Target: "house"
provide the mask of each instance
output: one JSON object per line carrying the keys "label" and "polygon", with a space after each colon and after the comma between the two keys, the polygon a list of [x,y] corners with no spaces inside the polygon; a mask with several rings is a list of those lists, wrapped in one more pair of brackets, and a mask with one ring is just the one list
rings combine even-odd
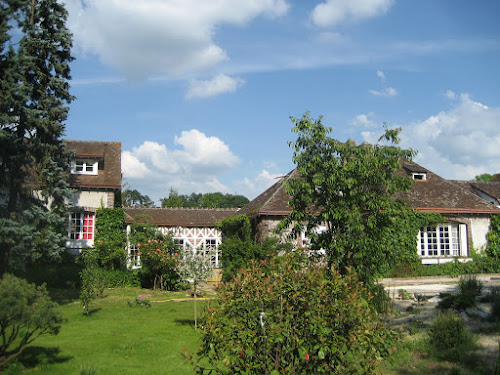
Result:
{"label": "house", "polygon": [[475,181],[460,181],[456,180],[452,182],[454,182],[477,195],[483,199],[499,208],[500,208],[500,181],[485,182]]}
{"label": "house", "polygon": [[68,238],[65,246],[76,254],[81,252],[84,248],[93,246],[95,231],[95,214],[97,209],[101,207],[110,208],[114,207],[116,201],[121,191],[121,143],[116,142],[79,141],[66,140],[65,145],[66,151],[72,154],[69,182],[73,192],[69,199],[70,211],[68,222]]}
{"label": "house", "polygon": [[[416,250],[424,264],[444,263],[459,259],[463,261],[467,260],[471,253],[472,248],[480,251],[485,248],[492,215],[500,214],[500,209],[481,198],[469,189],[465,188],[454,182],[446,180],[414,162],[410,161],[402,161],[402,168],[397,172],[405,175],[415,181],[410,190],[402,195],[416,211],[439,213],[446,219],[440,224],[421,228],[416,241]],[[293,170],[239,211],[249,216],[256,230],[256,240],[260,241],[273,234],[280,221],[291,212],[291,208],[288,204],[289,197],[286,193],[283,182],[289,178],[298,176],[298,170]],[[299,246],[306,240],[303,233],[296,241]]]}
{"label": "house", "polygon": [[[157,227],[162,234],[170,233],[179,247],[185,251],[200,251],[211,258],[213,264],[217,275],[220,275],[221,261],[221,255],[219,247],[222,241],[222,233],[215,227],[215,223],[238,213],[238,208],[161,208],[139,207],[124,208],[128,235],[131,230],[131,224],[138,220],[143,220]],[[140,268],[140,258],[138,251],[134,243],[128,243],[127,247],[128,257],[128,267],[133,269]]]}

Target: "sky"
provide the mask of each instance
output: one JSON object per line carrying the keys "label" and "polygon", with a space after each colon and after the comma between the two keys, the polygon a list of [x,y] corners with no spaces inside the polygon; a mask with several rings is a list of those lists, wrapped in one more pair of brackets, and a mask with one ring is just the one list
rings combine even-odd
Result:
{"label": "sky", "polygon": [[147,195],[157,203],[173,188],[181,194],[216,192],[240,194],[253,199],[294,168],[290,143],[295,140],[290,117],[299,118],[308,111],[312,119],[322,116],[322,124],[334,128],[330,136],[337,139],[376,142],[383,131],[384,121],[390,128],[402,127],[400,147],[417,149],[416,162],[446,179],[472,179],[481,173],[500,173],[500,2],[496,0],[421,0],[417,1],[385,0],[63,0],[69,12],[68,25],[74,37],[71,92],[77,98],[71,103],[65,138],[76,140],[117,141],[122,143],[122,174],[127,187]]}

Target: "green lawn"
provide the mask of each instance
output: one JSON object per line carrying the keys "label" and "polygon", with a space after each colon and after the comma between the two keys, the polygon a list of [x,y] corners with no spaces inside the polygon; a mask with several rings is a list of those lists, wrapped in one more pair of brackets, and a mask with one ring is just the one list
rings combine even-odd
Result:
{"label": "green lawn", "polygon": [[[194,330],[193,301],[175,301],[174,298],[185,298],[186,293],[158,293],[137,289],[117,289],[106,291],[107,297],[95,301],[91,308],[91,315],[84,316],[79,301],[61,297],[65,294],[57,294],[56,298],[67,302],[61,306],[66,319],[58,336],[42,336],[26,349],[18,361],[23,365],[15,365],[6,369],[6,374],[24,373],[55,374],[192,374],[193,370],[181,355],[183,349],[193,352],[198,348],[200,334]],[[151,307],[130,307],[126,302],[141,294],[146,295],[152,293]],[[206,302],[198,300],[198,312]]]}

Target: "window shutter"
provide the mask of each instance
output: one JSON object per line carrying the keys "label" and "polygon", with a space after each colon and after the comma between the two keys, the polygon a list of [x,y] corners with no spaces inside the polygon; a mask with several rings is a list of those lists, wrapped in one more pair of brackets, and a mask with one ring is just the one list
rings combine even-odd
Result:
{"label": "window shutter", "polygon": [[467,239],[467,225],[465,224],[459,224],[459,230],[460,256],[461,256],[465,257],[469,255]]}

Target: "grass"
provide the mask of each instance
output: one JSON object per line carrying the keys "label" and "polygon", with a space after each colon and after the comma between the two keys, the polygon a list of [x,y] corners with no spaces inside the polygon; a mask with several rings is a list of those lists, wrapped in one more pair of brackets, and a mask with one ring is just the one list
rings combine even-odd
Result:
{"label": "grass", "polygon": [[[200,333],[194,330],[193,301],[175,301],[176,298],[185,298],[186,292],[172,293],[163,293],[127,288],[106,291],[106,297],[97,300],[91,307],[91,315],[85,316],[78,300],[73,300],[59,291],[55,291],[54,298],[64,303],[61,307],[66,319],[62,326],[60,333],[56,336],[42,336],[29,346],[14,364],[6,368],[5,374],[29,373],[44,374],[149,374],[193,374],[192,369],[180,354],[184,348],[192,352],[196,351],[199,344]],[[129,307],[127,301],[134,299],[138,294],[151,294],[152,307]],[[199,310],[206,302],[198,301]]]}

